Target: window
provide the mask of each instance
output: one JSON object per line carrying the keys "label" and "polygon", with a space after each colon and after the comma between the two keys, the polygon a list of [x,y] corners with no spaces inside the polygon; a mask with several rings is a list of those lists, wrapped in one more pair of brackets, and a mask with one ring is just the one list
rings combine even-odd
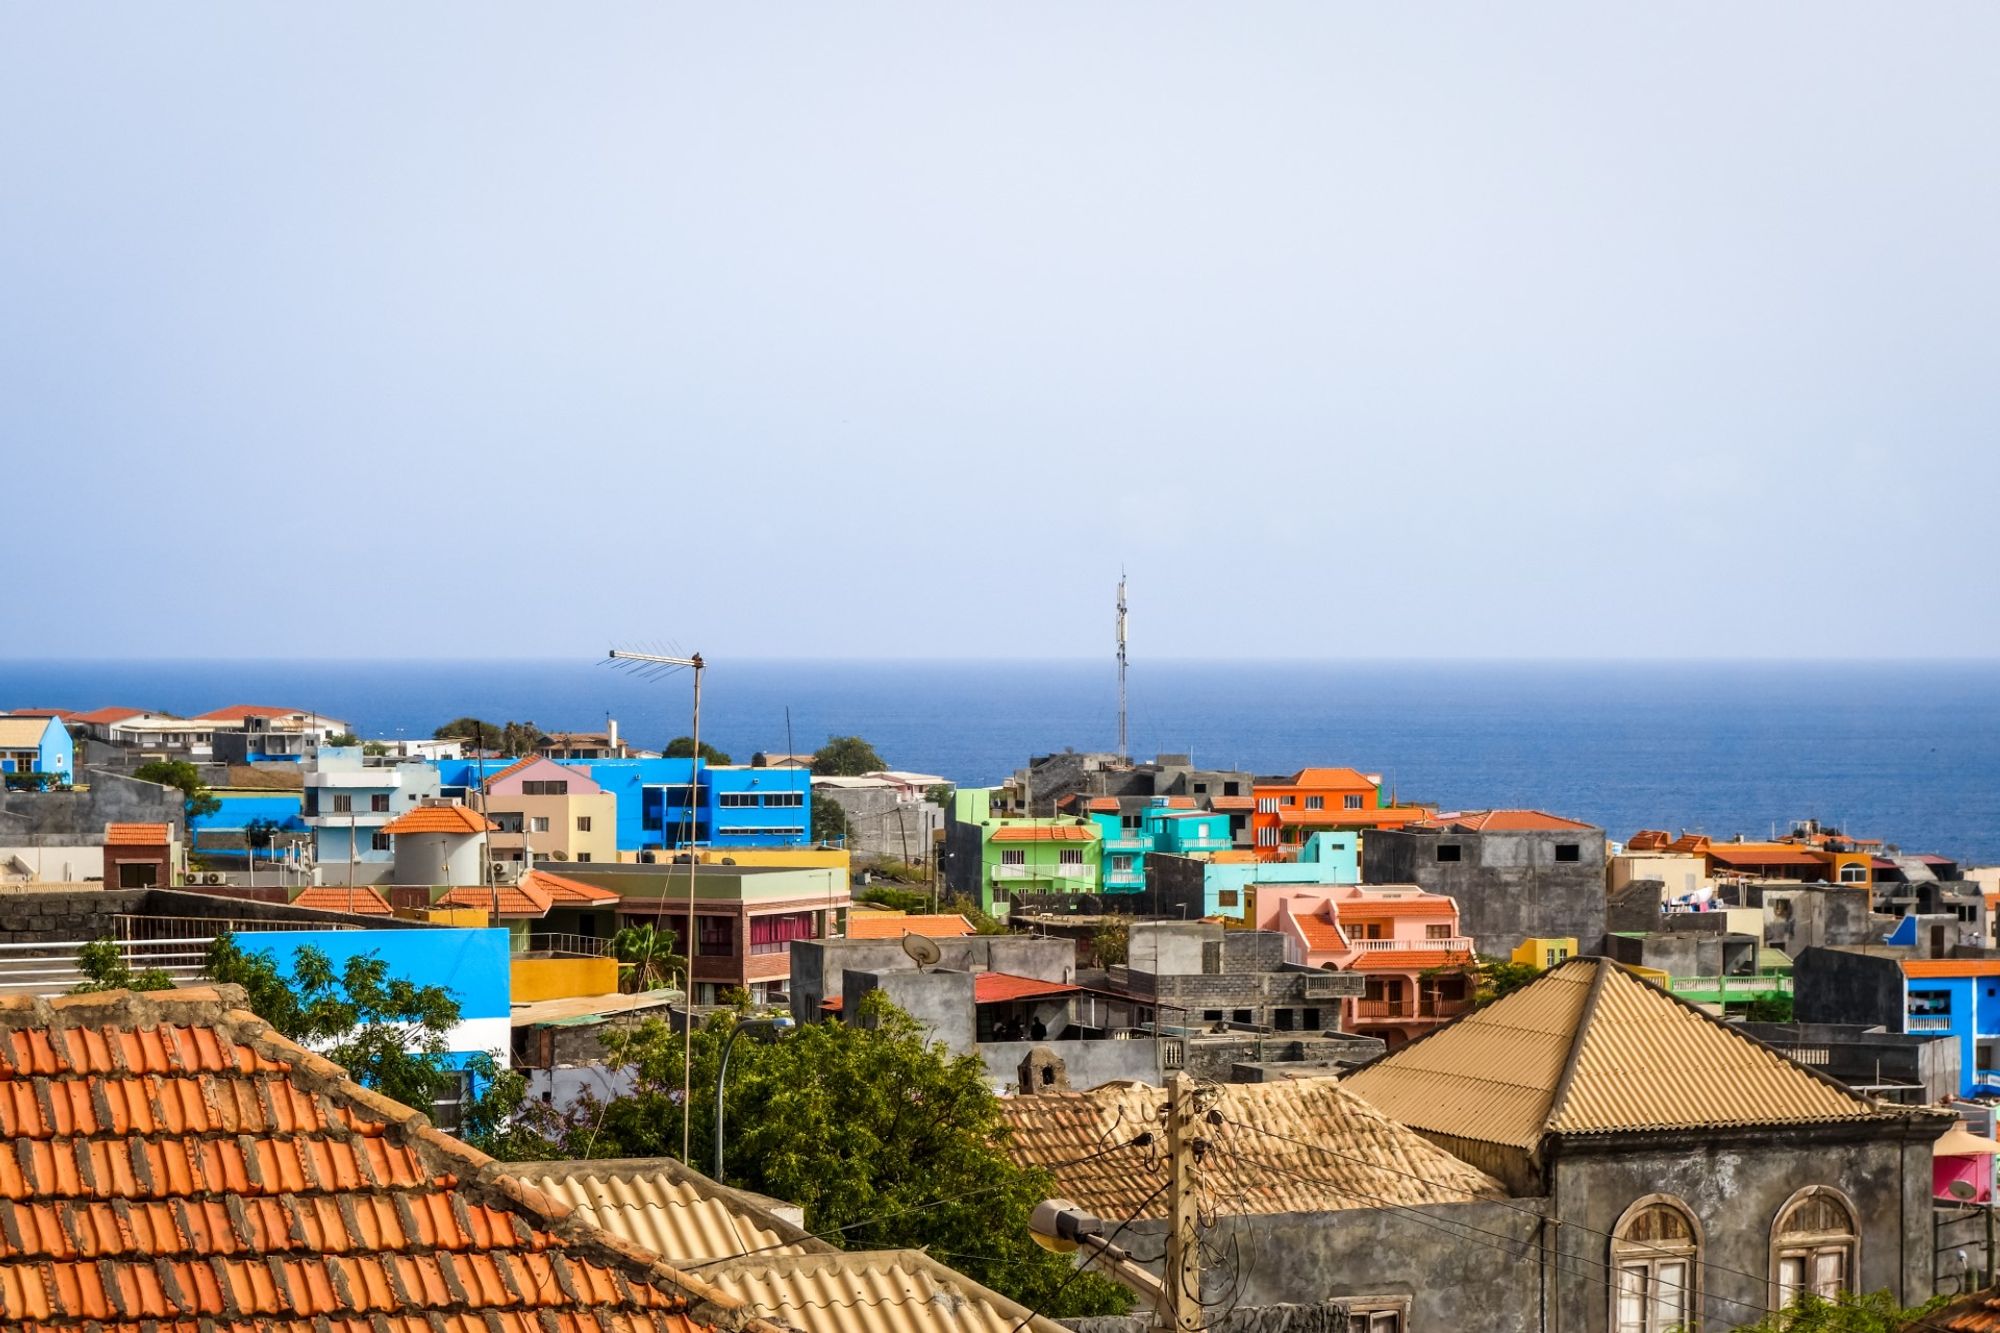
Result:
{"label": "window", "polygon": [[593,828],[593,816],[577,816],[576,821],[576,831],[580,833],[590,833]]}
{"label": "window", "polygon": [[1859,1241],[1853,1210],[1842,1196],[1827,1187],[1807,1187],[1792,1198],[1779,1212],[1772,1239],[1774,1303],[1780,1309],[1790,1306],[1804,1290],[1829,1300],[1852,1286]]}
{"label": "window", "polygon": [[1257,845],[1261,847],[1275,847],[1279,845],[1279,829],[1269,827],[1257,829]]}
{"label": "window", "polygon": [[587,852],[579,852],[575,854],[575,860],[580,863],[588,863],[593,860],[592,853]]}
{"label": "window", "polygon": [[371,811],[377,813],[388,813],[391,807],[389,794],[371,794]]}
{"label": "window", "polygon": [[769,808],[799,808],[804,806],[804,794],[795,790],[786,792],[768,792],[763,795],[762,806]]}
{"label": "window", "polygon": [[753,917],[750,922],[750,953],[754,955],[786,952],[793,940],[807,940],[815,938],[814,915],[810,911],[767,916]]}
{"label": "window", "polygon": [[697,943],[699,956],[732,956],[735,950],[735,918],[723,916],[697,916]]}
{"label": "window", "polygon": [[1004,866],[1025,866],[1026,854],[1024,849],[1002,849],[1000,864]]}
{"label": "window", "polygon": [[550,820],[548,816],[532,816],[529,831],[536,833],[545,833],[549,831],[550,825]]}
{"label": "window", "polygon": [[1059,849],[1058,854],[1059,865],[1069,867],[1081,866],[1083,862],[1083,853],[1081,849]]}
{"label": "window", "polygon": [[1256,808],[1259,813],[1276,813],[1278,809],[1278,802],[1276,797],[1258,797],[1256,803]]}
{"label": "window", "polygon": [[1612,1333],[1672,1333],[1688,1326],[1698,1306],[1697,1267],[1699,1244],[1692,1218],[1681,1206],[1660,1196],[1650,1196],[1635,1203],[1616,1227],[1610,1246],[1612,1279]]}
{"label": "window", "polygon": [[1305,808],[1309,810],[1324,810],[1325,800],[1323,796],[1314,795],[1305,798]]}
{"label": "window", "polygon": [[1297,797],[1289,794],[1281,798],[1281,803],[1284,808],[1294,808],[1297,804]]}
{"label": "window", "polygon": [[1440,863],[1459,862],[1461,858],[1461,846],[1457,844],[1438,844],[1435,853],[1435,860]]}
{"label": "window", "polygon": [[1363,796],[1350,794],[1343,797],[1343,808],[1347,810],[1359,810],[1363,808]]}
{"label": "window", "polygon": [[121,863],[118,867],[119,886],[126,889],[156,887],[158,883],[159,867],[156,863],[138,862],[140,863]]}
{"label": "window", "polygon": [[737,808],[756,807],[759,803],[758,793],[725,792],[718,794],[717,803],[720,808]]}
{"label": "window", "polygon": [[1840,866],[1839,871],[1838,882],[1845,884],[1863,883],[1867,881],[1868,872],[1866,867],[1858,863],[1847,863]]}
{"label": "window", "polygon": [[567,779],[546,779],[544,780],[523,780],[521,787],[522,796],[567,796],[569,785]]}
{"label": "window", "polygon": [[1240,891],[1236,889],[1222,889],[1217,892],[1218,907],[1234,908],[1240,906]]}
{"label": "window", "polygon": [[1406,1333],[1409,1302],[1407,1297],[1371,1298],[1360,1297],[1347,1302],[1348,1327],[1349,1333]]}
{"label": "window", "polygon": [[1580,861],[1580,845],[1572,843],[1560,843],[1555,845],[1554,858],[1557,863],[1576,863]]}
{"label": "window", "polygon": [[1121,816],[1121,829],[1127,832],[1137,832],[1143,829],[1143,816],[1139,814],[1126,814]]}
{"label": "window", "polygon": [[1239,783],[1235,781],[1226,781],[1223,785],[1223,795],[1227,797],[1235,797],[1239,795]]}
{"label": "window", "polygon": [[471,1098],[471,1075],[464,1072],[457,1072],[452,1086],[443,1095],[433,1102],[431,1116],[433,1125],[447,1133],[457,1133],[463,1126],[463,1108]]}
{"label": "window", "polygon": [[1317,1030],[1321,1028],[1320,1010],[1315,1007],[1308,1007],[1303,1012],[1303,1027],[1308,1030]]}
{"label": "window", "polygon": [[390,835],[377,830],[372,836],[371,846],[374,851],[388,851],[392,849],[392,840]]}
{"label": "window", "polygon": [[1115,855],[1112,859],[1112,869],[1116,872],[1130,872],[1133,867],[1133,858],[1129,855]]}
{"label": "window", "polygon": [[1453,927],[1447,923],[1426,925],[1426,938],[1434,940],[1448,939],[1452,937]]}
{"label": "window", "polygon": [[332,813],[343,814],[353,812],[353,799],[351,793],[336,793],[332,795]]}

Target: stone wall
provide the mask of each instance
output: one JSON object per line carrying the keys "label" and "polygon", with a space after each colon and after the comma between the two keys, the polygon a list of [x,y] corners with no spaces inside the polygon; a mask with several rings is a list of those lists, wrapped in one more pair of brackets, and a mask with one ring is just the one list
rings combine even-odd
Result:
{"label": "stone wall", "polygon": [[[917,970],[914,961],[904,952],[899,941],[835,940],[799,940],[791,943],[789,988],[793,1018],[800,1023],[822,1020],[821,1002],[843,996],[842,975],[847,970],[880,972]],[[1019,935],[986,935],[936,941],[942,955],[939,967],[962,971],[990,970],[1067,983],[1075,981],[1076,959],[1074,943],[1066,939],[1048,939]]]}
{"label": "stone wall", "polygon": [[[1363,881],[1372,884],[1413,884],[1453,898],[1459,907],[1462,932],[1474,938],[1479,953],[1507,956],[1527,937],[1575,937],[1584,954],[1601,953],[1605,932],[1606,898],[1603,831],[1592,830],[1520,831],[1468,834],[1374,830],[1363,841]],[[1558,847],[1577,846],[1577,860],[1558,861]],[[1456,847],[1457,860],[1440,860],[1440,853]]]}
{"label": "stone wall", "polygon": [[0,845],[101,846],[107,823],[164,823],[181,832],[185,824],[181,794],[176,790],[96,769],[82,773],[79,780],[88,784],[88,791],[29,792],[0,791]]}

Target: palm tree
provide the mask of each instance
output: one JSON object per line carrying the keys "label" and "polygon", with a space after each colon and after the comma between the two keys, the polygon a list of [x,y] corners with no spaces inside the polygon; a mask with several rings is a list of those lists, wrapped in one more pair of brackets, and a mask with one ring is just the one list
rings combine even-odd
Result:
{"label": "palm tree", "polygon": [[635,925],[619,929],[612,938],[612,949],[621,966],[621,988],[629,994],[670,986],[676,978],[684,976],[687,964],[685,959],[672,952],[673,936],[650,925]]}

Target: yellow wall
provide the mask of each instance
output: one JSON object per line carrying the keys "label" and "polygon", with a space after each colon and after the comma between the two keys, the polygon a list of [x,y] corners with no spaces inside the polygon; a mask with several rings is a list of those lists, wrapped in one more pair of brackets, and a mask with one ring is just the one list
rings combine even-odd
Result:
{"label": "yellow wall", "polygon": [[[1544,970],[1555,963],[1576,955],[1578,941],[1573,937],[1551,938],[1527,938],[1510,956],[1511,961]],[[1552,951],[1560,955],[1552,960],[1550,956]]]}
{"label": "yellow wall", "polygon": [[436,924],[460,927],[486,927],[489,922],[489,913],[483,908],[430,908],[426,909],[397,909],[393,914],[400,919],[426,921]]}
{"label": "yellow wall", "polygon": [[785,848],[753,849],[704,849],[698,852],[701,863],[720,864],[725,857],[742,866],[789,868],[836,868],[845,873],[851,869],[850,853],[844,848]]}
{"label": "yellow wall", "polygon": [[515,958],[511,964],[511,1001],[517,1004],[535,1001],[615,993],[617,989],[618,965],[614,958]]}

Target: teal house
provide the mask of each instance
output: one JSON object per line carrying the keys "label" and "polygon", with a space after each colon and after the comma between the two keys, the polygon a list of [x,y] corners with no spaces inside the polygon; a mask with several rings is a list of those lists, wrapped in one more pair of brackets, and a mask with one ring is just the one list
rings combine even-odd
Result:
{"label": "teal house", "polygon": [[1359,833],[1353,830],[1315,832],[1302,844],[1297,862],[1256,861],[1212,861],[1203,868],[1204,915],[1244,920],[1256,885],[1353,885],[1361,883],[1359,860]]}
{"label": "teal house", "polygon": [[1105,894],[1137,894],[1146,887],[1145,859],[1149,853],[1161,852],[1182,855],[1206,855],[1233,847],[1228,814],[1194,808],[1184,797],[1074,797],[1069,807],[1086,816],[1102,833],[1102,889]]}

